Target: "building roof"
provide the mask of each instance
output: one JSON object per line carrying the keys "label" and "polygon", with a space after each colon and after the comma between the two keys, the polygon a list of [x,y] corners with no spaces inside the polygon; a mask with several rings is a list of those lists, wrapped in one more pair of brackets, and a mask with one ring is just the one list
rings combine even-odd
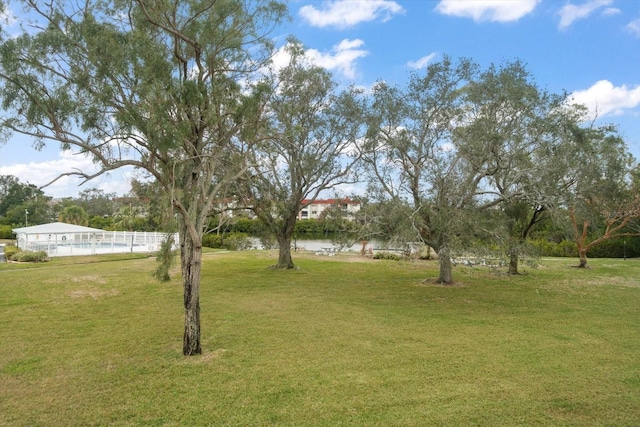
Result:
{"label": "building roof", "polygon": [[15,228],[11,231],[16,234],[20,233],[33,234],[54,234],[90,232],[102,232],[103,230],[94,228],[59,222],[50,223],[27,227]]}

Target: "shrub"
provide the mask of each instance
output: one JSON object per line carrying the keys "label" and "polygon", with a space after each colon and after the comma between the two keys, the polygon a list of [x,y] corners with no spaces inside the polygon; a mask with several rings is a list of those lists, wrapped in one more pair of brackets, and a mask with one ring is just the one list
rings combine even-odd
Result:
{"label": "shrub", "polygon": [[18,251],[9,257],[10,260],[18,262],[43,262],[48,261],[47,255],[45,251]]}
{"label": "shrub", "polygon": [[252,243],[247,234],[245,233],[235,233],[216,234],[208,234],[203,237],[203,246],[214,248],[232,250],[245,250],[251,248]]}
{"label": "shrub", "polygon": [[530,244],[534,249],[538,251],[541,256],[562,257],[574,257],[578,255],[576,243],[568,240],[564,240],[558,243],[544,239],[540,239],[536,240],[532,240]]}
{"label": "shrub", "polygon": [[252,248],[252,243],[249,237],[246,233],[229,233],[224,235],[223,242],[223,248],[230,250],[244,250]]}
{"label": "shrub", "polygon": [[211,248],[222,248],[223,235],[221,234],[207,234],[203,236],[203,246]]}
{"label": "shrub", "polygon": [[7,259],[11,259],[11,257],[15,254],[21,250],[18,247],[10,245],[6,245],[4,249],[4,252]]}
{"label": "shrub", "polygon": [[381,252],[374,254],[373,259],[390,260],[396,261],[400,261],[401,257],[398,255],[394,253],[386,252]]}

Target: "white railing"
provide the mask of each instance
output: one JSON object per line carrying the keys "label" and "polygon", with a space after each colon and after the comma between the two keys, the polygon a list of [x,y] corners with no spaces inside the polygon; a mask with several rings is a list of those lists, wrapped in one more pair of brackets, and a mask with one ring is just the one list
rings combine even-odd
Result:
{"label": "white railing", "polygon": [[[79,233],[66,233],[42,235],[31,235],[19,236],[18,246],[23,249],[35,251],[45,251],[50,257],[59,256],[86,255],[116,253],[151,252],[157,252],[169,233],[151,232],[105,231],[103,232]],[[177,232],[174,236],[174,249],[178,245],[178,237]]]}

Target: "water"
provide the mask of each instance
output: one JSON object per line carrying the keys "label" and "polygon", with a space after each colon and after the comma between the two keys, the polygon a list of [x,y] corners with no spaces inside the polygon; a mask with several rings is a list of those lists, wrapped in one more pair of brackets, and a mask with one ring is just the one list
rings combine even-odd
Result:
{"label": "water", "polygon": [[[326,250],[337,251],[343,251],[360,252],[362,249],[362,242],[357,242],[347,247],[340,247],[340,245],[336,244],[329,239],[293,239],[291,243],[293,249],[315,252],[328,251]],[[382,247],[382,243],[377,241],[369,241],[366,246],[366,248],[378,249]],[[251,238],[254,249],[263,249],[263,246],[258,238]]]}

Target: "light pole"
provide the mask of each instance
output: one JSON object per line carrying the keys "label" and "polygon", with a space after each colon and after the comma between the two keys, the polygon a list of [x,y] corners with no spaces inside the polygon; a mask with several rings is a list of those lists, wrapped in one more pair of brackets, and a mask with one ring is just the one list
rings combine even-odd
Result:
{"label": "light pole", "polygon": [[25,227],[29,226],[28,225],[28,217],[29,213],[27,209],[25,209]]}

